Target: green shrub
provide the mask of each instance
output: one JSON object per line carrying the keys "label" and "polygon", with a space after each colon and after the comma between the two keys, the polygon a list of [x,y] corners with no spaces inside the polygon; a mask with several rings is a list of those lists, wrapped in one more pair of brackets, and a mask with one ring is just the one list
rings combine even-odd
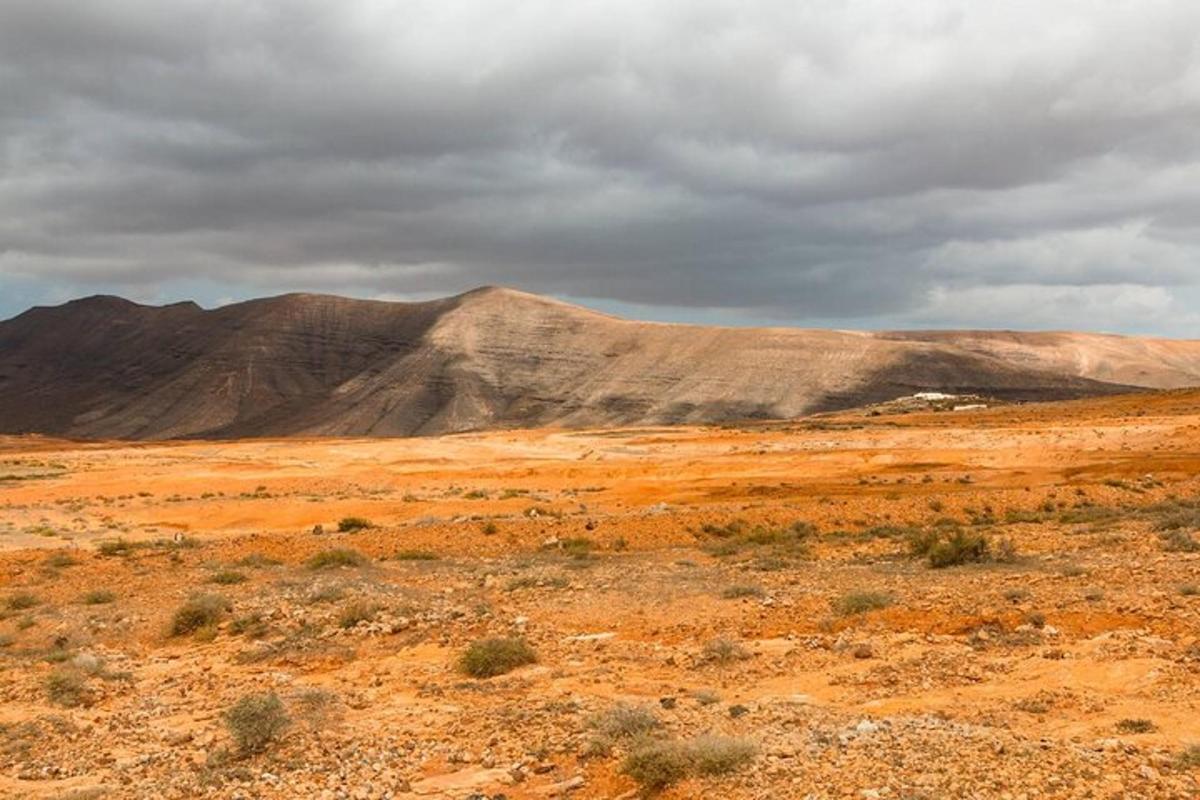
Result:
{"label": "green shrub", "polygon": [[203,628],[215,626],[232,607],[230,601],[223,596],[210,594],[204,594],[190,597],[173,615],[170,630],[172,636],[181,636],[197,632]]}
{"label": "green shrub", "polygon": [[339,567],[356,567],[364,565],[368,560],[364,555],[355,550],[344,548],[336,548],[318,552],[308,560],[307,565],[310,569],[318,570]]}
{"label": "green shrub", "polygon": [[223,715],[226,725],[238,749],[244,754],[251,754],[261,752],[281,735],[291,722],[282,702],[274,693],[245,695]]}
{"label": "green shrub", "polygon": [[372,522],[364,518],[351,516],[343,518],[338,522],[338,532],[353,532],[373,528]]}
{"label": "green shrub", "polygon": [[893,596],[885,592],[873,591],[856,591],[844,595],[836,600],[833,604],[834,611],[841,616],[847,616],[860,614],[889,607],[895,602]]}
{"label": "green shrub", "polygon": [[507,673],[521,666],[536,662],[536,654],[522,638],[492,638],[476,641],[469,646],[460,659],[460,670],[473,677],[487,678]]}

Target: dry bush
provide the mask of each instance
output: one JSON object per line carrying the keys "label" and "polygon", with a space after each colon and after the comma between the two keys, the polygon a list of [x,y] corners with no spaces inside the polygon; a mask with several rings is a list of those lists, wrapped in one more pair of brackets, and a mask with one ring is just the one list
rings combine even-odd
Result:
{"label": "dry bush", "polygon": [[192,596],[173,615],[170,629],[171,636],[181,636],[197,632],[202,629],[215,626],[232,608],[230,601],[221,595],[205,594]]}

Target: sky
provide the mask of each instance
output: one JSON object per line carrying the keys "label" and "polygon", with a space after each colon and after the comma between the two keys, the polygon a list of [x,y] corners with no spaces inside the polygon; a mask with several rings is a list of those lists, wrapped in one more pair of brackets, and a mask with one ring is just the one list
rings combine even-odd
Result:
{"label": "sky", "polygon": [[0,6],[0,318],[83,295],[107,292],[154,304],[191,298],[206,306],[300,290],[400,300],[431,298],[493,283],[551,295],[636,318],[716,324],[875,328],[1083,329],[1200,338],[1200,4],[1192,0],[908,0],[522,0],[288,0],[5,0]]}

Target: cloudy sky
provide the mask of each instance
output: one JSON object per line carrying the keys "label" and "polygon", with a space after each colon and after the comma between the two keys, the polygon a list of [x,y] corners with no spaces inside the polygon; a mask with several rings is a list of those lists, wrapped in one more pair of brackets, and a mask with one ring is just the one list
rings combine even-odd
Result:
{"label": "cloudy sky", "polygon": [[1200,4],[1192,0],[909,0],[521,0],[279,0],[4,0],[0,7],[0,318],[34,305],[102,291],[154,303],[193,297],[205,305],[297,290],[404,299],[454,293],[482,284],[510,285],[644,318],[722,323],[870,327],[1080,328],[1200,337]]}

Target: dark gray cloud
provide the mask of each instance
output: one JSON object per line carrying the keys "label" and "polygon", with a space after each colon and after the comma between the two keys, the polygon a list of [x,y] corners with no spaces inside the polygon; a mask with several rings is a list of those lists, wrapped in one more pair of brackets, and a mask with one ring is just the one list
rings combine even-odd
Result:
{"label": "dark gray cloud", "polygon": [[267,2],[7,0],[0,13],[0,315],[83,292],[110,291],[152,301],[195,295],[205,302],[299,289],[394,297],[427,296],[498,282],[661,318],[776,324],[1077,327],[1200,335],[1200,39],[1200,6],[1180,0],[1060,0],[982,4],[968,0],[930,0],[914,5],[874,0],[513,3],[367,0]]}

